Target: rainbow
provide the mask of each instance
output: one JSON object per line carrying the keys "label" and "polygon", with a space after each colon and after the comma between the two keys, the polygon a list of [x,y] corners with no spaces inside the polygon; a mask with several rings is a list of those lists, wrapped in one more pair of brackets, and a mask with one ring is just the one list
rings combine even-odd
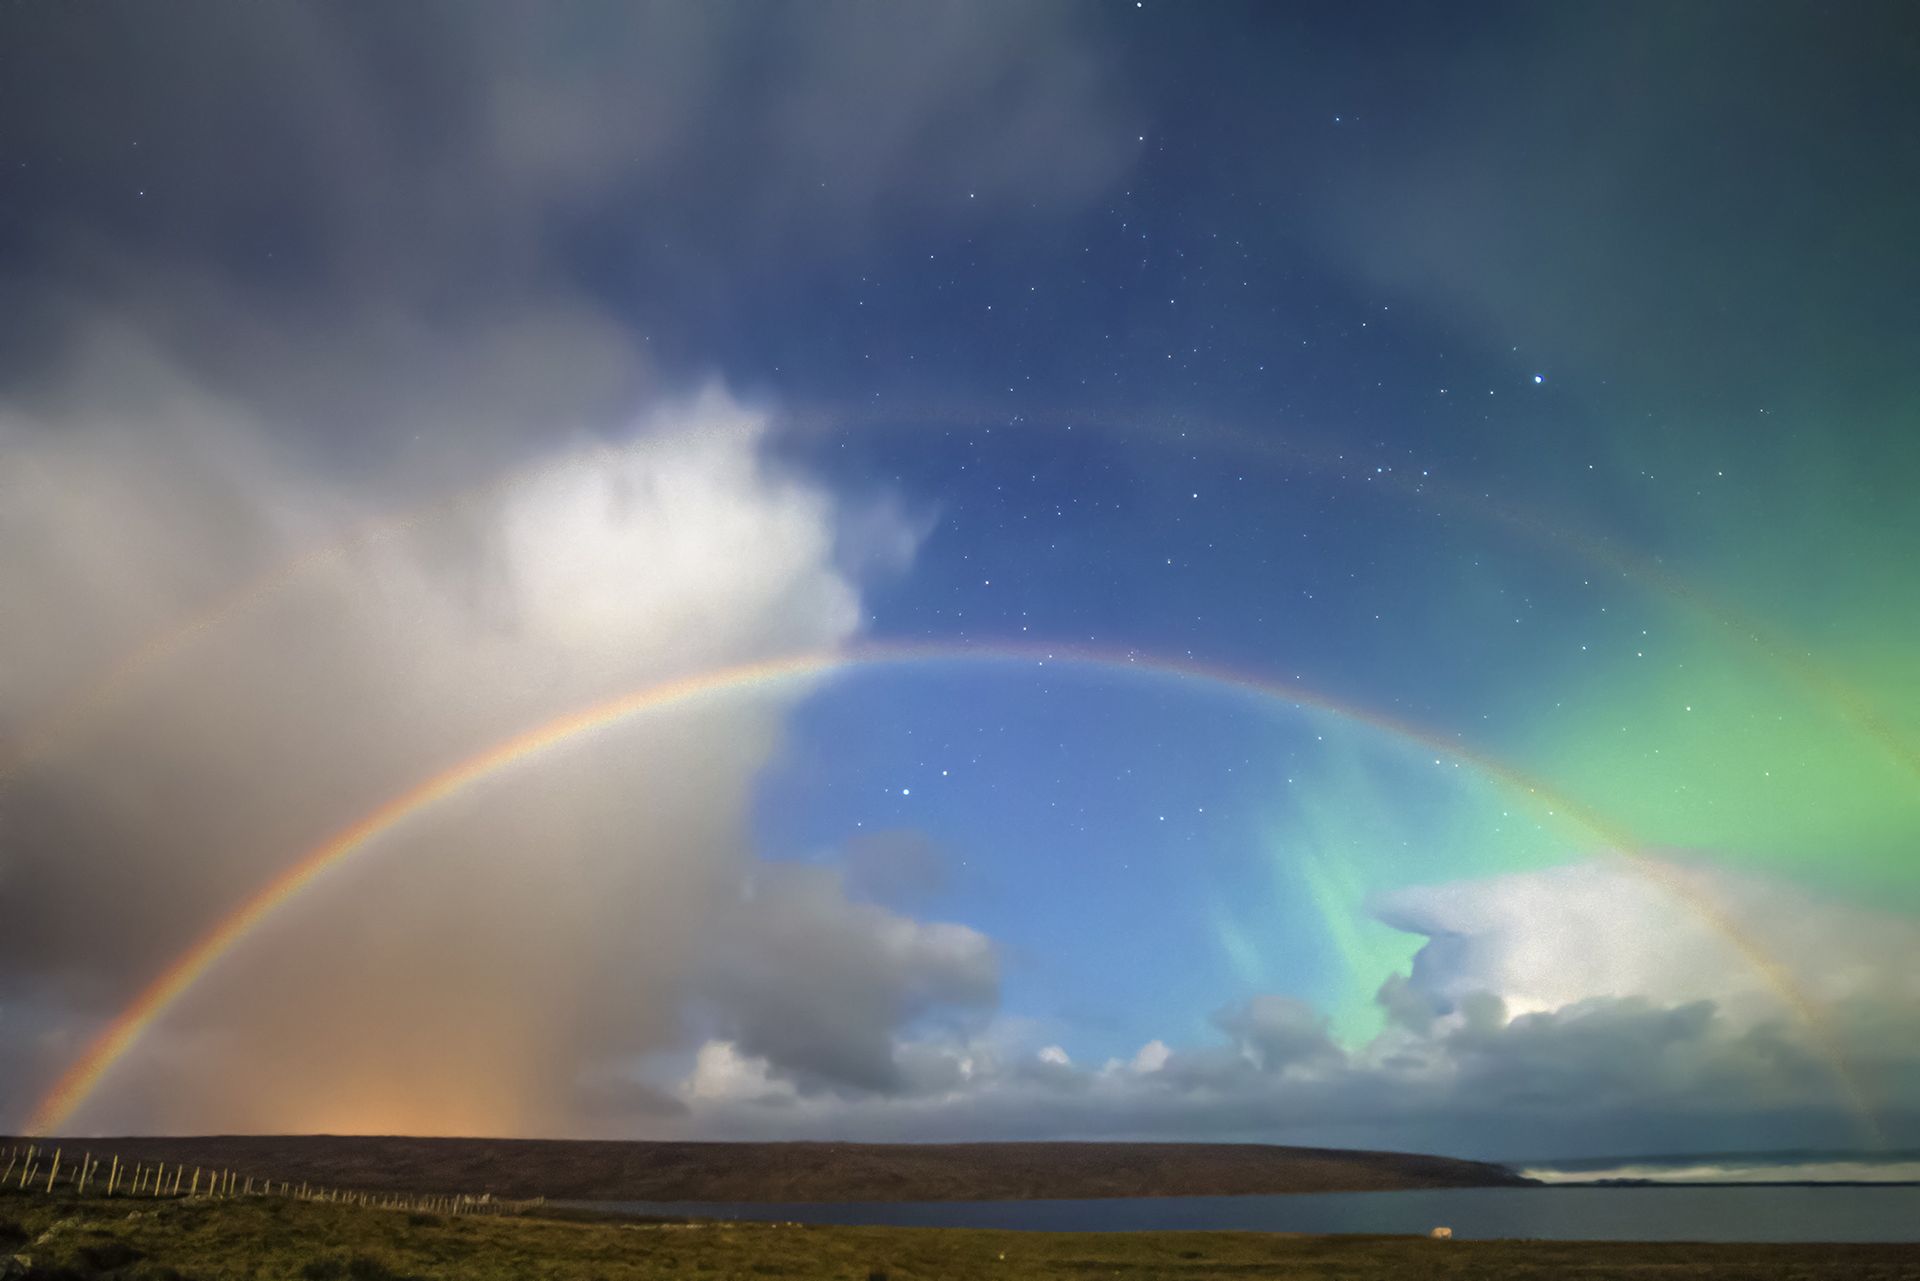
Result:
{"label": "rainbow", "polygon": [[38,1103],[26,1132],[40,1136],[59,1130],[153,1025],[228,953],[316,880],[413,818],[552,749],[618,725],[635,716],[711,696],[772,687],[841,670],[940,662],[1056,666],[1198,681],[1290,706],[1321,711],[1462,763],[1586,830],[1609,853],[1684,902],[1734,946],[1756,973],[1812,1031],[1845,1098],[1870,1134],[1878,1134],[1877,1122],[1821,1015],[1787,974],[1726,913],[1689,883],[1678,868],[1640,852],[1632,835],[1564,794],[1456,739],[1346,702],[1299,683],[1182,658],[1042,644],[948,644],[870,644],[842,650],[798,653],[700,672],[627,692],[550,720],[444,768],[330,836],[254,892],[169,964],[102,1030]]}

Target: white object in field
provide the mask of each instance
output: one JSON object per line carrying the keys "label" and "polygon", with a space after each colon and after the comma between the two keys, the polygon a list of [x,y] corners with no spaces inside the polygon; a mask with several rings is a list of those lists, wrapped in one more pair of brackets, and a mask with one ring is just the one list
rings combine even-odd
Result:
{"label": "white object in field", "polygon": [[1447,1240],[1451,1239],[1453,1234],[1451,1228],[1447,1226],[1436,1226],[1429,1231],[1429,1238],[1437,1240]]}

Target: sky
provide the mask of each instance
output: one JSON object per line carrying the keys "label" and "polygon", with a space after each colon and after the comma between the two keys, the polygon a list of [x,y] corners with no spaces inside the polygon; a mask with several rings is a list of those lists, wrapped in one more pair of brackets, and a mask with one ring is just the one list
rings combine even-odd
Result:
{"label": "sky", "polygon": [[1919,34],[1900,4],[1272,5],[1131,3],[226,5],[188,1],[0,10],[0,1128],[68,1133],[306,1132],[725,1138],[1182,1138],[1357,1145],[1516,1159],[1920,1147],[1920,503]]}

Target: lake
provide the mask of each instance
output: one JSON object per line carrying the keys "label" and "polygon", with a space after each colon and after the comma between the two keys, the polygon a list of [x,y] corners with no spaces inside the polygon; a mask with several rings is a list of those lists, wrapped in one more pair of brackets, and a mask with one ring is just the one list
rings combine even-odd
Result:
{"label": "lake", "polygon": [[1920,1242],[1920,1187],[1905,1186],[1561,1188],[1480,1188],[1258,1196],[959,1202],[839,1203],[574,1202],[568,1204],[618,1213],[857,1225],[994,1228],[1045,1231],[1238,1230],[1319,1233],[1423,1234],[1434,1225],[1449,1225],[1457,1237],[1613,1240]]}

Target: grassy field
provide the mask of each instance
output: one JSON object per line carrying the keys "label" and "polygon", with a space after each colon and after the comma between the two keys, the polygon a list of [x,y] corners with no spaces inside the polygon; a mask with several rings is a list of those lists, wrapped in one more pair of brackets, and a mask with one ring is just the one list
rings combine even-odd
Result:
{"label": "grassy field", "polygon": [[1429,1278],[1517,1281],[1522,1278],[1642,1278],[1661,1281],[1747,1278],[1786,1281],[1920,1281],[1920,1247],[1858,1245],[1712,1245],[1538,1242],[1445,1242],[1389,1237],[1299,1237],[1244,1233],[1043,1234],[989,1231],[829,1228],[735,1224],[643,1223],[579,1216],[445,1217],[262,1197],[137,1202],[0,1192],[0,1277],[66,1281],[107,1276],[132,1281],[393,1281],[397,1278],[460,1278],[466,1281],[621,1281],[628,1278],[837,1278],[846,1281],[1081,1281],[1096,1277],[1222,1281],[1259,1277],[1298,1279]]}

